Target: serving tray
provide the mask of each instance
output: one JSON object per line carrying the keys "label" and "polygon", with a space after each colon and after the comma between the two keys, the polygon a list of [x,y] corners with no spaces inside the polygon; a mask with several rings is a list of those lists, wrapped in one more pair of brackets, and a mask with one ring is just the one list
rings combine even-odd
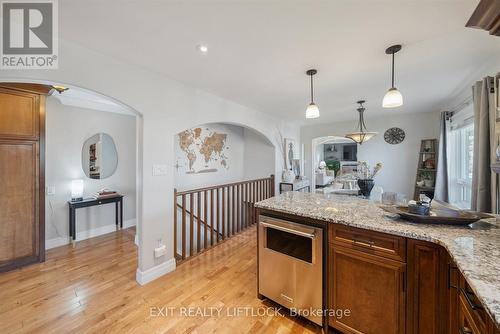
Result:
{"label": "serving tray", "polygon": [[381,208],[390,213],[398,214],[402,218],[416,223],[431,224],[465,225],[471,224],[485,218],[494,218],[494,216],[489,214],[479,212],[454,209],[442,206],[437,207],[431,206],[430,213],[428,216],[424,215],[420,215],[408,212],[408,207],[398,206],[381,206]]}

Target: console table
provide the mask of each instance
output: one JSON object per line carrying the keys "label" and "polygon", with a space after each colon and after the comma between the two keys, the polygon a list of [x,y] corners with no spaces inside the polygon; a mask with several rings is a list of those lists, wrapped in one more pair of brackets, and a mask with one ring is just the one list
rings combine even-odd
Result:
{"label": "console table", "polygon": [[292,182],[280,182],[279,185],[279,190],[280,194],[287,191],[293,191],[310,192],[310,183],[308,179],[297,180],[297,179]]}
{"label": "console table", "polygon": [[115,223],[118,227],[118,223],[122,229],[123,225],[123,195],[118,195],[116,196],[98,199],[92,198],[85,199],[81,201],[68,201],[69,207],[69,227],[70,235],[72,242],[75,242],[76,236],[76,209],[107,204],[111,203],[115,203]]}

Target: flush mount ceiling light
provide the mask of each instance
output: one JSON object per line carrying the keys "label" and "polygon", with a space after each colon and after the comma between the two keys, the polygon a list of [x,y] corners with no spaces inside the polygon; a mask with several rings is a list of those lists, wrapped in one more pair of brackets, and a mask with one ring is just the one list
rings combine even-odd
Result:
{"label": "flush mount ceiling light", "polygon": [[320,116],[319,109],[315,103],[314,102],[313,98],[314,94],[313,85],[313,76],[317,73],[317,69],[311,69],[306,72],[306,74],[310,76],[310,81],[311,97],[311,101],[306,110],[306,118],[309,119],[317,118]]}
{"label": "flush mount ceiling light", "polygon": [[201,44],[196,46],[197,50],[203,54],[206,54],[208,51],[208,46]]}
{"label": "flush mount ceiling light", "polygon": [[376,132],[368,132],[364,121],[364,113],[365,109],[363,105],[366,101],[365,100],[361,100],[356,102],[360,106],[356,109],[359,113],[359,121],[358,125],[359,131],[354,132],[346,134],[345,137],[348,138],[361,145],[362,144],[370,139],[378,133]]}
{"label": "flush mount ceiling light", "polygon": [[403,98],[401,94],[395,86],[394,83],[394,58],[395,53],[396,53],[402,49],[402,45],[394,45],[386,49],[385,53],[392,55],[392,85],[385,95],[383,99],[382,106],[385,108],[393,108],[398,107],[403,105]]}

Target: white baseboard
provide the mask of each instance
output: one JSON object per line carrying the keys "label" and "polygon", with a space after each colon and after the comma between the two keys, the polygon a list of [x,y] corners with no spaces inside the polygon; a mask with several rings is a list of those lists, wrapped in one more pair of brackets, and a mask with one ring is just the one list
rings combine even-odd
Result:
{"label": "white baseboard", "polygon": [[[106,234],[111,233],[116,231],[116,224],[110,224],[104,226],[89,230],[78,232],[76,236],[76,241],[79,241]],[[45,240],[45,246],[46,250],[49,249],[65,245],[71,243],[69,235],[65,237],[60,237],[52,239]],[[136,225],[136,219],[131,219],[123,221],[123,228],[128,228]]]}
{"label": "white baseboard", "polygon": [[45,243],[45,248],[46,250],[58,247],[69,244],[70,243],[69,239],[69,235],[68,237],[60,237],[46,240]]}
{"label": "white baseboard", "polygon": [[140,285],[144,285],[166,274],[175,270],[176,268],[176,264],[175,257],[165,262],[152,268],[142,271],[137,267],[136,274],[136,280]]}

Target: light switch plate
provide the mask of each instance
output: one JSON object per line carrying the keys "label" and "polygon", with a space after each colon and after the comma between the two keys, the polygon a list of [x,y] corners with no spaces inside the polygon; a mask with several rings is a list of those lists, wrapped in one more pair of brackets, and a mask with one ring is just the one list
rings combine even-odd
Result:
{"label": "light switch plate", "polygon": [[55,195],[56,189],[55,191],[55,186],[47,186],[46,189],[46,194],[47,196],[51,196]]}
{"label": "light switch plate", "polygon": [[166,175],[167,173],[167,165],[158,164],[154,164],[153,167],[152,172],[153,176],[159,176]]}

